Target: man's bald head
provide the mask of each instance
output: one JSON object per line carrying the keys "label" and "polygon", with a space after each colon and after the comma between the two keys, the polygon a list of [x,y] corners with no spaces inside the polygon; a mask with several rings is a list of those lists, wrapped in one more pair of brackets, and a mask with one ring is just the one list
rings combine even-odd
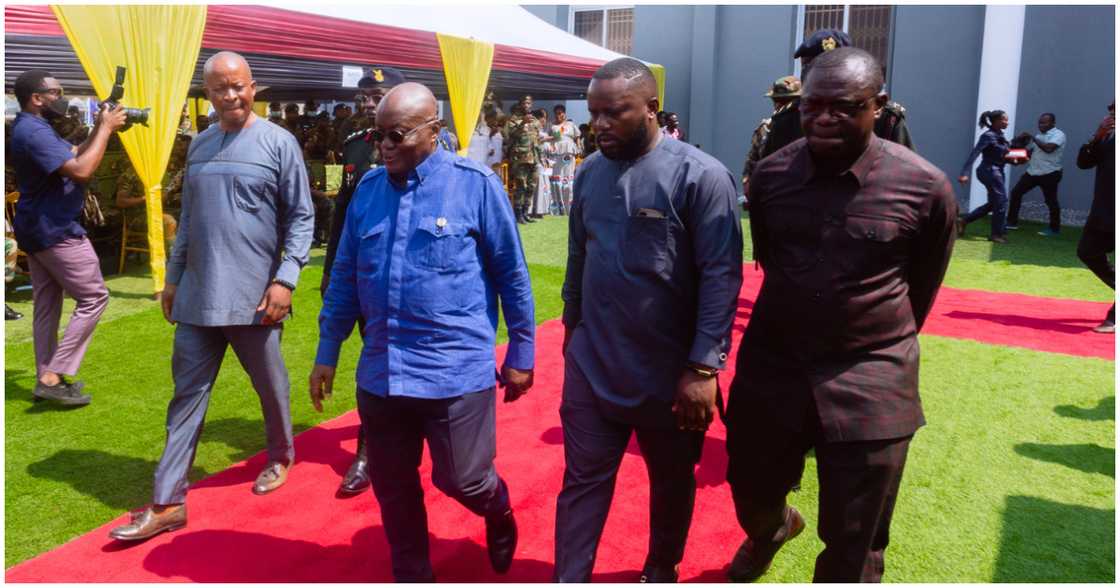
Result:
{"label": "man's bald head", "polygon": [[222,51],[210,57],[204,65],[204,84],[208,99],[213,104],[220,119],[222,129],[228,132],[240,129],[250,124],[255,120],[252,108],[255,97],[256,85],[247,61],[239,54],[228,51]]}
{"label": "man's bald head", "polygon": [[226,73],[239,72],[243,71],[250,79],[252,76],[250,67],[247,61],[238,53],[230,51],[222,51],[213,55],[205,62],[203,71],[204,79],[214,73]]}
{"label": "man's bald head", "polygon": [[413,82],[407,82],[394,87],[389,91],[381,101],[377,109],[377,120],[388,117],[398,124],[418,124],[436,117],[438,108],[435,96],[426,86]]}
{"label": "man's bald head", "polygon": [[816,73],[821,69],[837,68],[847,79],[858,80],[860,90],[873,90],[877,91],[882,88],[884,82],[883,71],[878,61],[869,53],[861,49],[853,47],[842,47],[825,53],[813,60],[812,73]]}
{"label": "man's bald head", "polygon": [[437,105],[435,97],[427,87],[413,82],[406,82],[395,87],[387,93],[378,106],[375,118],[375,139],[379,141],[379,147],[384,165],[392,181],[402,186],[409,174],[437,149],[437,135],[440,125],[437,115]]}

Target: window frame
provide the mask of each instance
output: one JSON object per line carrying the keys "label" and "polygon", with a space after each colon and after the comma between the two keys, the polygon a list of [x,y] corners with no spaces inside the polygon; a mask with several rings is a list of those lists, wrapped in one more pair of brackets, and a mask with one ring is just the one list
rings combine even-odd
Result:
{"label": "window frame", "polygon": [[598,12],[600,15],[600,20],[602,31],[601,39],[598,45],[604,48],[607,48],[607,39],[609,24],[607,21],[607,14],[609,10],[620,9],[635,9],[635,4],[619,5],[572,5],[568,12],[567,33],[575,35],[574,27],[575,21],[575,16],[577,12]]}
{"label": "window frame", "polygon": [[[889,74],[893,68],[893,59],[894,37],[897,8],[897,4],[890,4],[889,21],[888,27],[891,41],[887,47],[885,68],[888,74],[886,85],[888,93],[893,77]],[[806,4],[797,4],[795,38],[794,47],[799,47],[804,40],[805,30]],[[852,4],[843,4],[843,18],[842,31],[849,34],[850,19]],[[800,59],[793,59],[793,70],[796,77],[801,78],[801,64]]]}

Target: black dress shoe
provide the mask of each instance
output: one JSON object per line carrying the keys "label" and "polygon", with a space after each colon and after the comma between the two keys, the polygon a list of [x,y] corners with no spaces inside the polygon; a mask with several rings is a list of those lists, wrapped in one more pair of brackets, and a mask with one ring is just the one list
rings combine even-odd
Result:
{"label": "black dress shoe", "polygon": [[748,538],[741,544],[732,561],[728,573],[729,580],[736,582],[753,582],[763,575],[771,565],[773,558],[784,543],[796,537],[804,528],[805,524],[803,518],[795,508],[787,506],[785,514],[785,522],[772,539],[765,542],[756,542]]}
{"label": "black dress shoe", "polygon": [[370,487],[370,481],[367,474],[367,461],[363,455],[360,453],[352,463],[340,484],[338,491],[339,495],[346,496],[351,496],[360,494]]}
{"label": "black dress shoe", "polygon": [[639,579],[639,583],[677,583],[679,574],[679,566],[665,566],[648,560],[644,566]]}
{"label": "black dress shoe", "polygon": [[5,320],[17,320],[23,317],[23,314],[11,308],[9,305],[5,304]]}
{"label": "black dress shoe", "polygon": [[502,574],[506,573],[511,566],[515,552],[518,538],[516,523],[511,509],[503,515],[495,517],[489,517],[485,518],[486,526],[487,547],[491,565],[495,572]]}

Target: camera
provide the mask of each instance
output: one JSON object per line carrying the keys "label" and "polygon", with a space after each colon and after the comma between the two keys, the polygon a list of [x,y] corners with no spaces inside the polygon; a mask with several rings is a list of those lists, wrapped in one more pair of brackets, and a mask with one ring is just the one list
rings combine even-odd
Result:
{"label": "camera", "polygon": [[[115,83],[109,96],[104,102],[111,109],[115,108],[120,102],[124,95],[124,81],[126,72],[126,68],[122,66],[117,66],[116,70]],[[135,122],[147,127],[149,115],[151,108],[140,109],[136,108],[124,108],[126,119],[125,125],[121,129],[122,132],[128,130]]]}

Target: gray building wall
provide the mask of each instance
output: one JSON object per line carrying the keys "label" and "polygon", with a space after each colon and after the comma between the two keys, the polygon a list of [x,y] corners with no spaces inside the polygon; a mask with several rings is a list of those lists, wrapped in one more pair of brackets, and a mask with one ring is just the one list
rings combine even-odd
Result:
{"label": "gray building wall", "polygon": [[[913,136],[918,153],[944,171],[953,182],[959,203],[966,206],[970,189],[955,181],[961,166],[971,150],[977,122],[976,112],[983,38],[985,10],[983,6],[945,6],[898,6],[895,10],[895,26],[892,36],[892,63],[888,76],[888,88],[893,99],[905,106],[907,124]],[[913,42],[917,38],[931,42]],[[930,45],[936,38],[936,48]]]}
{"label": "gray building wall", "polygon": [[[733,173],[740,174],[753,129],[770,111],[770,102],[762,95],[776,78],[792,73],[797,7],[793,5],[636,5],[632,56],[666,66],[666,109],[678,113],[691,143],[698,144],[725,164]],[[1069,141],[1064,157],[1065,175],[1059,191],[1066,221],[1080,224],[1092,198],[1092,173],[1075,168],[1077,147],[1089,136],[1104,115],[1115,85],[1115,6],[1027,6],[1016,127],[1008,134],[1033,129],[1039,113],[1052,110]],[[906,106],[908,123],[919,153],[952,178],[959,202],[967,204],[969,190],[954,181],[973,143],[985,12],[984,5],[902,5],[895,8],[888,87],[891,97]],[[568,23],[569,5],[533,5],[525,8],[566,31]],[[1028,196],[1023,216],[1042,219],[1045,211],[1038,191]],[[584,122],[579,107],[569,102],[569,117]],[[1010,168],[1009,191],[1024,168]]]}
{"label": "gray building wall", "polygon": [[[1094,175],[1092,170],[1081,170],[1076,167],[1077,151],[1107,114],[1106,107],[1114,97],[1115,79],[1115,6],[1027,6],[1016,127],[1005,131],[1010,137],[1022,131],[1037,132],[1037,117],[1044,112],[1054,112],[1058,126],[1067,136],[1067,144],[1063,154],[1063,178],[1059,188],[1059,199],[1063,208],[1063,223],[1082,224],[1091,203]],[[1040,191],[1036,189],[1025,197],[1024,214],[1036,219],[1047,218]],[[1026,165],[1014,167],[1009,179],[1009,190],[1026,169]]]}

